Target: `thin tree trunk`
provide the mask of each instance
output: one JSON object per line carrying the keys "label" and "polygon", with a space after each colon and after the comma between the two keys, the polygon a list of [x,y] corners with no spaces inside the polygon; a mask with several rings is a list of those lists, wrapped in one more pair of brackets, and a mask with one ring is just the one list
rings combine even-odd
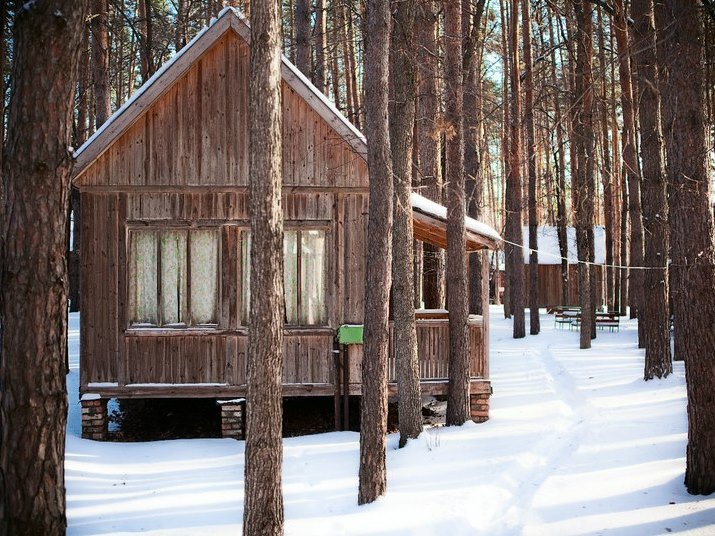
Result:
{"label": "thin tree trunk", "polygon": [[395,13],[391,35],[390,56],[394,101],[390,109],[390,141],[392,156],[394,190],[393,213],[392,257],[393,352],[397,371],[400,447],[404,446],[408,439],[417,438],[422,430],[421,398],[414,302],[414,280],[412,210],[410,198],[412,178],[411,170],[416,88],[414,57],[414,24],[415,0],[408,0],[399,4]]}
{"label": "thin tree trunk", "polygon": [[599,104],[601,135],[602,173],[604,220],[605,227],[606,261],[605,273],[606,279],[605,289],[606,293],[606,302],[609,312],[614,306],[614,270],[612,266],[614,262],[614,217],[613,168],[611,158],[609,136],[609,123],[607,88],[608,87],[606,74],[607,70],[605,50],[605,24],[601,9],[598,12],[599,62],[602,73],[602,92]]}
{"label": "thin tree trunk", "polygon": [[535,145],[534,108],[534,83],[531,38],[531,23],[530,4],[529,0],[521,0],[522,18],[522,36],[524,55],[525,74],[524,81],[524,116],[526,136],[526,150],[528,173],[528,229],[530,254],[529,259],[529,283],[530,335],[537,335],[540,331],[538,287],[537,200],[537,179]]}
{"label": "thin tree trunk", "polygon": [[707,161],[708,143],[706,137],[703,67],[703,32],[698,4],[691,0],[672,0],[668,5],[669,33],[667,37],[665,67],[670,71],[670,83],[663,96],[664,106],[674,106],[677,112],[670,127],[670,134],[666,140],[668,147],[668,178],[672,185],[670,208],[673,234],[672,247],[672,264],[679,267],[674,273],[673,298],[676,348],[685,361],[688,404],[688,439],[686,457],[685,484],[689,493],[707,495],[715,492],[715,414],[712,410],[712,396],[715,391],[715,329],[715,249]]}
{"label": "thin tree trunk", "polygon": [[[554,91],[554,108],[556,147],[553,157],[556,170],[556,203],[557,207],[556,216],[556,225],[559,248],[561,271],[561,305],[571,305],[569,298],[569,276],[567,230],[566,195],[565,156],[563,136],[563,116],[561,110],[561,101],[558,91]],[[549,21],[549,40],[552,47],[552,67],[551,80],[554,87],[558,87],[556,68],[556,58],[555,39],[552,19]]]}
{"label": "thin tree trunk", "polygon": [[351,122],[357,126],[357,104],[354,100],[354,93],[353,88],[354,80],[350,72],[352,68],[352,57],[349,46],[350,36],[348,29],[348,20],[350,16],[346,7],[343,5],[338,8],[340,15],[341,41],[341,47],[343,58],[343,64],[345,67],[345,90],[347,114]]}
{"label": "thin tree trunk", "polygon": [[524,295],[524,272],[522,222],[522,194],[521,157],[522,153],[520,120],[522,112],[518,38],[519,0],[512,0],[511,16],[509,20],[509,45],[510,67],[509,71],[510,101],[510,137],[506,191],[506,237],[505,252],[507,276],[509,280],[509,300],[513,319],[513,338],[523,338],[525,334]]}
{"label": "thin tree trunk", "polygon": [[645,346],[645,358],[644,379],[667,377],[672,371],[669,328],[668,277],[667,265],[669,254],[668,212],[658,83],[655,24],[652,0],[632,0],[631,13],[634,20],[634,40],[637,45],[637,52],[634,56],[638,77],[638,114],[641,130],[641,158],[643,166],[642,194],[642,209],[645,244],[644,266],[652,268],[644,271],[643,286],[644,299],[640,307],[639,324],[642,324]]}
{"label": "thin tree trunk", "polygon": [[368,230],[368,255],[365,293],[364,350],[362,380],[359,485],[358,504],[372,503],[386,491],[387,374],[389,293],[391,284],[391,244],[393,208],[393,188],[388,119],[388,98],[390,19],[390,0],[368,0],[367,9],[365,64],[365,84],[366,98],[372,104],[366,110],[366,132],[368,143],[368,159],[370,196]]}
{"label": "thin tree trunk", "polygon": [[0,535],[25,534],[62,535],[66,529],[64,474],[65,433],[67,414],[66,370],[67,316],[67,222],[72,155],[68,149],[71,142],[73,108],[83,30],[89,2],[73,0],[27,3],[16,15],[13,38],[14,52],[7,136],[3,161],[3,201],[0,228],[2,242],[0,264],[0,322],[2,326],[0,372]]}
{"label": "thin tree trunk", "polygon": [[[622,171],[621,176],[622,207],[621,226],[621,265],[639,266],[643,260],[642,241],[642,221],[640,207],[640,179],[638,174],[637,159],[635,147],[635,113],[634,109],[629,40],[626,21],[625,7],[622,0],[614,0],[613,30],[617,47],[623,123],[621,138]],[[636,270],[630,273],[627,269],[621,268],[621,294],[620,313],[625,316],[627,305],[631,304],[631,316],[637,311],[637,301],[641,293],[639,282],[640,272]],[[631,231],[629,236],[629,221]]]}
{"label": "thin tree trunk", "polygon": [[[421,192],[424,196],[438,203],[443,203],[442,184],[442,171],[440,157],[441,147],[438,124],[440,120],[438,85],[438,47],[436,35],[437,27],[437,16],[434,10],[434,3],[430,0],[420,0],[417,6],[415,34],[417,43],[421,45],[417,47],[418,85],[418,96],[416,117],[417,127],[417,145],[419,173],[422,187]],[[445,304],[444,274],[445,264],[444,250],[425,243],[423,251],[423,274],[422,291],[425,308],[443,308]]]}
{"label": "thin tree trunk", "polygon": [[469,419],[469,364],[467,323],[468,315],[468,294],[466,265],[465,261],[466,241],[464,226],[466,214],[465,197],[463,119],[463,76],[462,61],[461,6],[459,2],[445,0],[443,4],[445,32],[444,41],[445,58],[444,62],[445,82],[445,119],[450,132],[446,140],[446,165],[445,172],[447,196],[447,256],[446,260],[447,302],[449,313],[449,380],[446,425],[461,425]]}
{"label": "thin tree trunk", "polygon": [[296,65],[306,77],[311,78],[311,57],[310,34],[310,0],[294,0],[295,4],[295,14],[294,18],[295,24],[295,29]]}
{"label": "thin tree trunk", "polygon": [[321,92],[326,93],[326,62],[325,58],[326,40],[326,13],[325,0],[316,0],[315,9],[316,14],[314,36],[315,65],[313,71],[313,83]]}
{"label": "thin tree trunk", "polygon": [[109,75],[109,41],[108,18],[108,0],[93,0],[93,13],[91,26],[92,36],[92,71],[95,106],[95,128],[99,128],[111,115]]}
{"label": "thin tree trunk", "polygon": [[345,15],[347,26],[347,46],[348,68],[346,75],[351,80],[350,85],[354,110],[353,124],[359,129],[363,123],[364,111],[362,110],[361,97],[358,81],[358,68],[356,56],[355,41],[355,31],[352,14],[347,9]]}
{"label": "thin tree trunk", "polygon": [[[483,203],[483,178],[480,167],[481,137],[482,118],[480,117],[481,107],[481,98],[480,91],[482,49],[484,40],[481,30],[481,21],[485,5],[485,0],[479,0],[472,9],[472,0],[462,0],[462,32],[464,47],[463,55],[464,83],[464,142],[465,146],[464,159],[466,182],[467,214],[471,217],[477,219],[481,218]],[[483,287],[484,289],[482,258],[481,253],[473,253],[469,255],[468,278],[469,302],[469,313],[483,315]],[[472,13],[471,24],[469,13]]]}
{"label": "thin tree trunk", "polygon": [[576,30],[577,52],[575,76],[576,90],[575,96],[577,104],[573,124],[579,127],[573,129],[574,151],[576,155],[576,181],[574,185],[574,192],[578,257],[579,261],[579,300],[581,307],[580,348],[585,349],[590,348],[593,333],[594,307],[592,300],[590,266],[588,262],[592,260],[594,173],[593,88],[592,64],[593,46],[592,4],[583,0],[574,0],[573,4],[576,15]]}
{"label": "thin tree trunk", "polygon": [[250,68],[249,147],[250,192],[251,206],[251,245],[250,310],[248,349],[246,440],[245,451],[245,486],[243,535],[283,535],[284,516],[281,477],[282,455],[282,384],[284,299],[283,278],[283,217],[280,203],[282,186],[282,156],[281,53],[281,11],[278,2],[255,0],[252,6]]}
{"label": "thin tree trunk", "polygon": [[[153,31],[152,8],[151,0],[138,0],[138,31],[140,38],[140,53],[142,82],[145,83],[154,73],[156,69],[153,57]],[[210,15],[208,20],[210,21]]]}

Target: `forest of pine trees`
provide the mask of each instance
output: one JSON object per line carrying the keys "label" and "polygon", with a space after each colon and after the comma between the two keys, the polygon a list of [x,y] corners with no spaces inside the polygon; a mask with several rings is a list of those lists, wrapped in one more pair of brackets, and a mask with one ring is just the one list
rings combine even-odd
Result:
{"label": "forest of pine trees", "polygon": [[[409,272],[407,298],[393,312],[409,314],[413,301],[435,309],[449,306],[453,383],[459,383],[467,313],[479,307],[486,259],[473,255],[468,266],[461,262],[464,216],[477,217],[499,230],[505,238],[505,314],[514,318],[513,337],[526,337],[526,307],[530,308],[530,334],[538,334],[538,303],[524,289],[535,289],[537,272],[523,270],[522,246],[535,248],[537,225],[556,225],[564,257],[566,226],[577,228],[582,348],[589,348],[595,332],[594,224],[606,226],[605,295],[608,309],[639,316],[640,345],[645,349],[644,379],[668,376],[672,358],[684,359],[688,368],[690,431],[686,483],[691,493],[715,492],[715,469],[706,453],[715,450],[715,411],[705,404],[715,382],[711,360],[715,352],[715,282],[711,185],[715,131],[715,6],[708,0],[460,0],[280,0],[284,54],[368,137],[371,191],[384,202],[370,204],[370,224],[394,231],[400,240],[371,231],[376,253],[394,257],[397,273]],[[68,39],[66,54],[36,78],[49,77],[63,68],[68,79],[46,91],[73,92],[66,133],[46,131],[44,136],[79,147],[150,78],[226,6],[238,8],[250,20],[250,0],[93,0],[63,7],[74,17],[88,4],[86,17],[68,19],[78,31],[66,38],[61,31],[46,38]],[[35,4],[4,0],[0,6],[0,60],[2,105],[3,179],[0,200],[20,207],[23,193],[17,178],[24,166],[43,172],[23,150],[41,138],[21,135],[24,121],[44,122],[41,113],[20,116],[11,99],[21,97],[32,104],[28,65],[43,54],[31,40]],[[449,207],[450,248],[445,254],[429,247],[409,248],[408,220],[397,210],[411,187]],[[11,238],[16,223],[6,212],[2,221],[3,364],[16,349],[9,346],[18,339],[8,319],[26,314],[8,292],[25,261]],[[390,268],[368,268],[368,277],[384,288],[367,298],[366,356],[376,351],[376,391],[383,382],[386,345],[379,323],[387,321]],[[45,217],[59,227],[65,203],[74,218],[82,207],[60,184]],[[79,229],[75,227],[69,254],[70,307],[77,311]],[[42,156],[44,164],[67,180],[69,161],[64,154]],[[364,479],[359,500],[367,503],[384,491],[385,481]],[[447,422],[464,423],[465,404],[456,391],[451,399]],[[406,330],[404,379],[409,383],[415,331]],[[377,427],[366,436],[384,450],[384,429]],[[51,338],[62,343],[66,325],[59,321]],[[61,243],[38,244],[51,259]],[[0,367],[0,385],[12,378],[10,366]],[[566,296],[569,274],[564,260],[562,296]],[[675,355],[670,354],[671,321],[675,332]],[[43,307],[61,309],[60,287],[55,301]],[[416,435],[405,420],[404,440]],[[2,468],[8,468],[8,448],[3,448]],[[529,226],[528,243],[523,245],[523,225]],[[3,430],[13,424],[3,411]],[[35,475],[55,484],[58,476]],[[60,396],[53,411],[65,411]],[[371,375],[366,368],[365,388],[368,393]],[[376,414],[382,423],[386,409],[379,407]]]}

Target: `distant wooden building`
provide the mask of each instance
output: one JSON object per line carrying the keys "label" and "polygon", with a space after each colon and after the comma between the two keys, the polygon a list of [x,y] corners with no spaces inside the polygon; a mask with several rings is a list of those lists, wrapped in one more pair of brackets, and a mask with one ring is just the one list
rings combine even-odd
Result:
{"label": "distant wooden building", "polygon": [[[110,398],[198,397],[228,399],[245,396],[249,286],[248,139],[249,27],[233,9],[227,9],[145,84],[78,152],[73,181],[81,193],[81,246],[82,308],[80,376],[84,436],[100,439],[106,436],[106,400]],[[339,326],[363,323],[368,203],[368,180],[365,139],[298,70],[284,58],[282,64],[284,167],[282,204],[285,218],[285,320],[283,396],[342,396],[360,393],[361,347],[352,343],[334,352]],[[449,325],[443,313],[423,312],[418,317],[420,369],[424,393],[446,394]],[[486,420],[490,390],[487,355],[487,321],[473,316],[470,325],[473,419]],[[414,196],[416,237],[442,246],[446,243],[444,209]],[[492,230],[471,220],[467,226],[468,250],[493,247],[500,237]],[[240,406],[224,405],[224,436],[240,436]],[[395,391],[394,362],[390,361],[390,390]]]}
{"label": "distant wooden building", "polygon": [[[577,253],[575,227],[567,227],[568,265],[568,298],[567,303],[562,303],[562,285],[561,258],[557,233],[557,228],[553,226],[541,226],[537,228],[538,258],[538,299],[539,307],[549,307],[561,305],[579,305],[579,297]],[[597,299],[596,306],[599,307],[605,303],[605,270],[603,266],[605,262],[605,228],[601,226],[594,226],[595,258],[595,264],[597,291]],[[530,284],[529,277],[530,268],[529,264],[530,258],[528,235],[528,227],[523,226],[523,255],[525,275],[525,296],[527,307]],[[503,293],[504,285],[503,257],[501,257],[500,265],[496,276],[498,280],[495,286]]]}

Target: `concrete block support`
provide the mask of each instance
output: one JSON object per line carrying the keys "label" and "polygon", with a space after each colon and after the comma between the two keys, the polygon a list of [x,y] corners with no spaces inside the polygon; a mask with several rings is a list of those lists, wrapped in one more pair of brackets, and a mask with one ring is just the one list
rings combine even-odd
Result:
{"label": "concrete block support", "polygon": [[98,395],[84,394],[81,400],[81,415],[82,437],[86,439],[91,439],[101,441],[107,440],[108,432],[108,428],[107,399],[101,399]]}

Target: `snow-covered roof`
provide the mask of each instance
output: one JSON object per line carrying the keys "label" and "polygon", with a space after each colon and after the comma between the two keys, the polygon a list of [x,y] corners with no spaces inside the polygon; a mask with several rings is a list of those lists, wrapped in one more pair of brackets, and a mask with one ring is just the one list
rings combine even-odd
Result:
{"label": "snow-covered roof", "polygon": [[[74,154],[76,161],[73,173],[75,177],[97,158],[138,119],[140,115],[170,87],[172,83],[185,73],[201,55],[229,29],[233,29],[241,38],[250,44],[250,28],[248,22],[236,8],[226,7],[184,47],[158,69],[154,75],[135,92]],[[335,106],[323,93],[319,90],[283,54],[281,68],[283,80],[309,103],[312,108],[359,154],[365,159],[367,154],[367,146],[365,137]]]}
{"label": "snow-covered roof", "polygon": [[[561,259],[557,231],[557,227],[553,226],[540,226],[537,228],[538,260],[538,264],[561,264]],[[594,240],[595,264],[605,264],[605,226],[594,226]],[[567,227],[568,260],[569,264],[575,264],[578,258],[577,254],[576,233],[574,227]],[[524,262],[528,264],[530,252],[528,246],[529,242],[528,225],[522,228],[523,235],[524,253]]]}
{"label": "snow-covered roof", "polygon": [[[446,232],[447,208],[416,193],[411,193],[411,203],[413,210],[416,238],[430,241],[425,238],[419,236],[422,231],[426,234],[438,231],[440,234],[438,246],[443,247],[446,243]],[[465,220],[465,229],[467,236],[467,246],[469,250],[480,249],[487,247],[494,248],[501,238],[498,232],[488,225],[467,216]],[[429,227],[422,230],[422,225]]]}

